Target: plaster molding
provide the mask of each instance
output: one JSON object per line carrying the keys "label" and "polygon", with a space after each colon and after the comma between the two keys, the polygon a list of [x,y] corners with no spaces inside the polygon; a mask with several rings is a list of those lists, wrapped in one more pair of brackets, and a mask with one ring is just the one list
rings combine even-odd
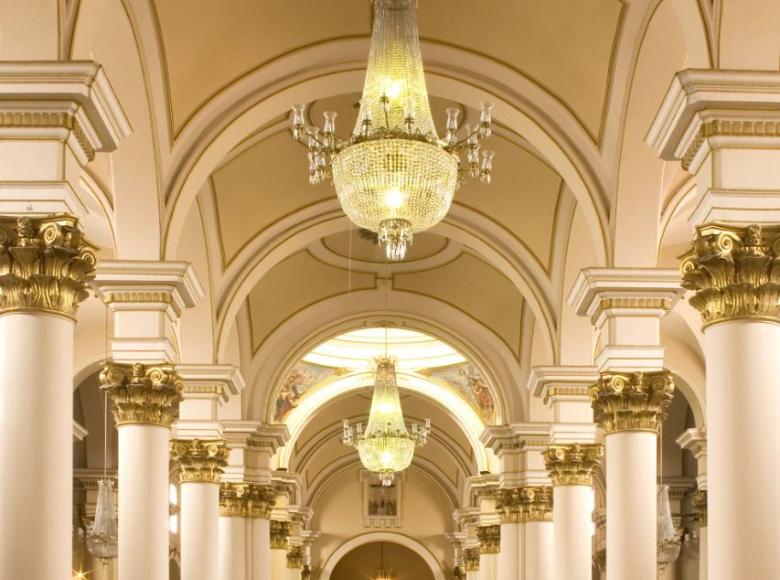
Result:
{"label": "plaster molding", "polygon": [[204,290],[191,264],[187,262],[133,261],[102,261],[97,269],[94,285],[103,300],[109,304],[113,310],[132,309],[144,305],[162,305],[167,310],[168,304],[178,319],[184,309],[193,307],[197,301],[204,296]]}
{"label": "plaster molding", "polygon": [[93,61],[29,61],[25,62],[0,62],[0,135],[7,138],[51,138],[66,141],[84,166],[92,158],[96,151],[114,151],[121,140],[132,132],[130,124],[110,84],[103,68]]}
{"label": "plaster molding", "polygon": [[647,144],[657,150],[661,158],[668,160],[681,160],[685,169],[695,174],[712,148],[728,145],[780,146],[780,73],[772,71],[697,70],[687,69],[676,74],[646,137]]}
{"label": "plaster molding", "polygon": [[599,375],[598,369],[594,366],[536,366],[531,369],[527,385],[529,392],[534,396],[541,398],[545,404],[555,403],[558,399],[589,402],[588,389],[592,384],[598,381]]}
{"label": "plaster molding", "polygon": [[182,393],[185,400],[189,398],[216,397],[222,402],[227,402],[231,396],[239,395],[246,385],[242,374],[238,366],[227,364],[177,364],[176,370],[183,383]]}
{"label": "plaster molding", "polygon": [[664,316],[684,294],[679,272],[674,269],[637,268],[588,268],[580,271],[567,298],[567,303],[573,307],[580,316],[588,316],[597,328],[602,326],[607,318],[617,315],[626,316],[654,316],[660,318]]}

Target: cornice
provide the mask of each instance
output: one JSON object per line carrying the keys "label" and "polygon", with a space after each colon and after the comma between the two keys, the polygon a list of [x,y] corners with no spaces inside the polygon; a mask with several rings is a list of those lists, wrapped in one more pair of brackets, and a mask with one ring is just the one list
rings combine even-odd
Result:
{"label": "cornice", "polygon": [[93,61],[18,61],[14,62],[0,62],[0,120],[0,130],[4,133],[32,128],[62,128],[73,135],[84,157],[82,161],[90,160],[95,151],[114,151],[121,140],[132,132],[130,124],[102,67]]}
{"label": "cornice", "polygon": [[232,396],[238,395],[246,385],[244,378],[239,368],[234,365],[213,365],[191,364],[176,365],[176,370],[183,383],[182,392],[185,399],[204,395],[218,396],[224,403]]}
{"label": "cornice", "polygon": [[184,309],[193,307],[198,300],[204,296],[204,290],[190,262],[126,261],[103,261],[98,265],[94,285],[104,301],[114,308],[129,307],[139,304],[170,304],[178,317]]}
{"label": "cornice", "polygon": [[626,315],[654,315],[660,318],[665,315],[684,294],[684,290],[681,285],[680,274],[676,269],[638,268],[588,268],[580,271],[567,298],[567,303],[573,307],[579,315],[589,317],[594,325],[600,325],[606,317],[619,313]]}
{"label": "cornice", "polygon": [[583,397],[588,400],[588,388],[599,379],[598,369],[594,366],[536,366],[531,368],[527,386],[532,395],[543,399],[544,403],[548,403],[551,397],[562,396],[579,398]]}
{"label": "cornice", "polygon": [[702,70],[689,69],[677,73],[672,82],[645,139],[646,143],[658,151],[661,158],[668,160],[682,160],[685,168],[693,172],[697,170],[709,149],[706,145],[710,138],[759,138],[765,142],[769,137],[780,141],[780,73],[772,71]]}

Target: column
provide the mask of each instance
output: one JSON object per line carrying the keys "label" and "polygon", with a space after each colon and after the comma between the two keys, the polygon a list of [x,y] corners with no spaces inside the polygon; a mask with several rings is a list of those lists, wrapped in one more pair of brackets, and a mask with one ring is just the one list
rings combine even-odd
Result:
{"label": "column", "polygon": [[287,554],[286,554],[288,574],[287,575],[288,580],[300,580],[300,573],[303,567],[304,549],[302,545],[290,545],[287,550]]}
{"label": "column", "polygon": [[596,344],[595,365],[600,374],[598,382],[590,391],[595,421],[605,434],[607,505],[607,580],[656,580],[657,572],[656,556],[657,468],[656,452],[657,434],[664,410],[669,403],[674,389],[670,375],[664,371],[664,349],[661,343],[661,320],[674,306],[683,294],[678,273],[673,270],[637,268],[598,269],[581,270],[568,298],[579,314],[589,317],[594,327]]}
{"label": "column", "polygon": [[691,502],[697,513],[699,552],[699,580],[707,580],[707,479],[707,437],[705,428],[691,428],[682,433],[676,441],[681,448],[691,451],[697,462],[697,490],[692,496]]}
{"label": "column", "polygon": [[708,522],[707,489],[700,489],[692,496],[692,505],[697,511],[697,522],[699,526],[699,551],[700,555],[699,566],[699,580],[708,580],[707,556],[708,552]]}
{"label": "column", "polygon": [[219,488],[222,469],[226,465],[228,450],[222,440],[177,439],[170,442],[170,451],[171,459],[178,469],[178,477],[180,485],[180,516],[181,574],[182,580],[215,580],[219,573]]}
{"label": "column", "polygon": [[270,520],[270,545],[271,551],[270,555],[271,573],[272,580],[286,580],[287,576],[287,552],[290,534],[290,525],[289,521],[279,520]]}
{"label": "column", "polygon": [[271,461],[278,448],[288,441],[289,433],[285,425],[266,425],[255,421],[233,420],[222,420],[223,434],[229,453],[227,463],[222,478],[223,482],[248,486],[249,500],[249,551],[247,576],[253,580],[272,580],[272,555],[271,542],[270,518],[276,503],[277,491],[273,482],[274,473],[271,467]]}
{"label": "column", "polygon": [[499,491],[497,508],[501,516],[500,541],[500,552],[497,567],[497,575],[499,579],[504,578],[517,579],[522,578],[522,558],[525,535],[523,504],[520,487],[512,489],[503,489]]}
{"label": "column", "polygon": [[0,383],[0,433],[5,443],[0,449],[4,469],[0,470],[0,521],[4,527],[0,540],[0,559],[4,573],[11,577],[65,578],[71,572],[73,420],[72,416],[74,317],[79,303],[87,297],[86,283],[92,275],[95,258],[92,247],[84,242],[77,221],[69,216],[40,219],[0,217],[0,363],[3,379]]}
{"label": "column", "polygon": [[775,545],[780,533],[780,502],[774,458],[780,454],[780,425],[777,420],[777,393],[779,384],[780,358],[776,355],[780,341],[780,311],[778,307],[776,259],[780,217],[780,136],[778,117],[780,110],[780,74],[776,71],[738,71],[688,70],[677,73],[646,139],[665,160],[680,160],[683,168],[695,176],[698,203],[687,219],[696,233],[692,248],[682,259],[683,286],[692,293],[688,303],[701,313],[704,337],[703,346],[707,374],[708,502],[708,572],[711,580],[767,580],[780,577],[780,554]]}
{"label": "column", "polygon": [[580,444],[576,443],[571,445],[551,444],[544,456],[553,482],[554,541],[555,549],[555,580],[591,580],[592,572],[592,549],[593,471],[599,463],[604,453],[602,444]]}
{"label": "column", "polygon": [[79,222],[88,212],[76,193],[82,169],[98,151],[113,151],[129,127],[101,68],[94,63],[36,62],[0,62],[0,215],[0,268],[0,374],[0,434],[3,438],[0,460],[4,468],[0,474],[0,559],[4,575],[16,578],[69,578],[72,571],[72,399],[74,324],[78,305],[87,297],[86,284],[94,276],[95,248],[85,241]]}
{"label": "column", "polygon": [[251,580],[271,580],[272,576],[271,561],[272,546],[270,521],[271,511],[274,505],[276,493],[270,486],[252,486],[251,523],[252,553],[252,572],[250,576]]}
{"label": "column", "polygon": [[220,488],[219,546],[219,580],[249,580],[247,564],[251,548],[249,542],[251,528],[248,524],[249,520],[249,486],[241,484],[223,483]]}
{"label": "column", "polygon": [[604,432],[607,461],[606,474],[607,502],[607,573],[609,580],[656,580],[657,556],[657,440],[664,413],[673,398],[674,386],[670,373],[663,371],[640,373],[602,373],[600,380],[590,389],[595,420]]}
{"label": "column", "polygon": [[480,545],[480,564],[479,573],[476,577],[480,580],[498,580],[497,571],[498,560],[501,544],[501,526],[497,524],[482,525],[477,528],[477,535]]}
{"label": "column", "polygon": [[[554,580],[554,565],[555,561],[554,546],[554,536],[553,487],[529,487],[522,490],[523,518],[525,525],[525,572],[524,579],[529,580]],[[503,576],[499,576],[499,580],[503,579]]]}
{"label": "column", "polygon": [[464,548],[463,553],[464,568],[466,575],[466,580],[479,580],[480,564],[481,566],[480,550],[480,546],[471,546]]}
{"label": "column", "polygon": [[101,386],[113,401],[113,414],[118,432],[118,439],[119,539],[118,573],[120,579],[141,578],[152,580],[168,580],[168,558],[169,462],[168,451],[170,426],[180,398],[180,380],[170,365],[147,367],[139,363],[132,365],[108,363],[100,375]]}

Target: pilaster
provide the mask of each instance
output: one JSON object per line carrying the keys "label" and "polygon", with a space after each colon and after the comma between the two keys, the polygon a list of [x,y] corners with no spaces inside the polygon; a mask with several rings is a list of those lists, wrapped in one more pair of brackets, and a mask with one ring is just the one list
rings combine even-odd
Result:
{"label": "pilaster", "polygon": [[697,487],[706,492],[707,486],[707,451],[706,428],[703,427],[699,428],[691,428],[684,431],[676,440],[677,444],[684,450],[689,450],[693,455],[697,462]]}

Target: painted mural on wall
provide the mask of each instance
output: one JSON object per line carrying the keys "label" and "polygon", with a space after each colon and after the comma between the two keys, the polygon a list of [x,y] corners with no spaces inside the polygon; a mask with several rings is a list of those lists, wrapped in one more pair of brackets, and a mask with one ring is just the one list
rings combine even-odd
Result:
{"label": "painted mural on wall", "polygon": [[300,362],[293,369],[284,382],[281,388],[275,404],[274,421],[282,422],[289,412],[297,406],[299,401],[309,388],[339,373],[338,369],[310,364],[305,362]]}
{"label": "painted mural on wall", "polygon": [[486,423],[492,423],[495,418],[495,404],[486,381],[476,368],[471,363],[465,363],[458,365],[431,369],[427,374],[432,377],[447,383],[463,396],[475,409]]}
{"label": "painted mural on wall", "polygon": [[[492,423],[495,419],[495,403],[486,381],[472,364],[464,363],[457,365],[422,370],[418,373],[446,383],[472,405],[485,423]],[[316,365],[301,361],[292,370],[285,380],[276,399],[274,413],[274,420],[281,423],[293,409],[297,406],[308,390],[325,380],[337,375],[343,375],[345,370]]]}

